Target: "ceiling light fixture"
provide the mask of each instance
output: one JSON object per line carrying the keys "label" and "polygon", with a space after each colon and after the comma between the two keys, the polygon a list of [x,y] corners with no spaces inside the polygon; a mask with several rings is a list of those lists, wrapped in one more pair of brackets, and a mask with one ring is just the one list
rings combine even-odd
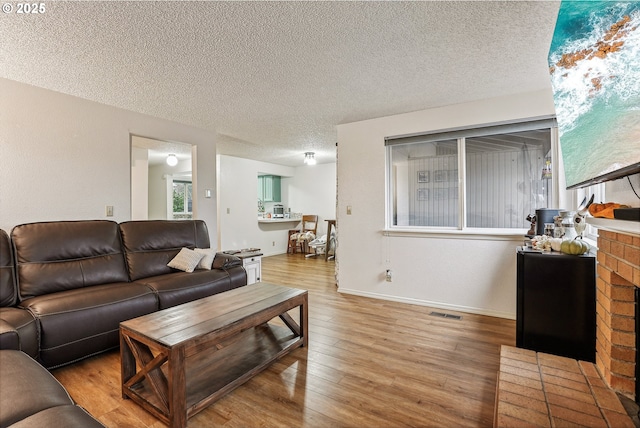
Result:
{"label": "ceiling light fixture", "polygon": [[316,164],[315,153],[313,152],[306,152],[304,156],[304,164],[309,165],[314,165]]}
{"label": "ceiling light fixture", "polygon": [[178,159],[176,155],[174,154],[170,154],[167,156],[166,163],[170,166],[176,166],[178,162]]}

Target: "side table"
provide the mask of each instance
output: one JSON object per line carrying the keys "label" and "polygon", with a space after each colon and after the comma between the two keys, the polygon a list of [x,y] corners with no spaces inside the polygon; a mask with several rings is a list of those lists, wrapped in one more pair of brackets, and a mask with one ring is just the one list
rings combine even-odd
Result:
{"label": "side table", "polygon": [[264,254],[259,251],[261,250],[255,250],[257,251],[241,252],[234,255],[238,257],[243,260],[243,266],[247,273],[247,286],[261,281],[261,256]]}

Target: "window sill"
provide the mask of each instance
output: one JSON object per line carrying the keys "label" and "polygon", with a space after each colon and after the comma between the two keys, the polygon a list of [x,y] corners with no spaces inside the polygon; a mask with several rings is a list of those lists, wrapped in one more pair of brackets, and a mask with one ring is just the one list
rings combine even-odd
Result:
{"label": "window sill", "polygon": [[382,230],[383,236],[404,237],[427,238],[462,239],[493,240],[512,241],[517,241],[522,242],[525,238],[527,231],[526,229],[470,229],[472,228],[462,230],[458,229],[429,229],[407,228],[393,228]]}

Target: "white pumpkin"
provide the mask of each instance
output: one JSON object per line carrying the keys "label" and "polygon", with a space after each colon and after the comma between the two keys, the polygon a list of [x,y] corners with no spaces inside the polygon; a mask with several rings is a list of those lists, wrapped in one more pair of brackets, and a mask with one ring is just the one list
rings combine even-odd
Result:
{"label": "white pumpkin", "polygon": [[563,240],[560,238],[552,238],[550,239],[551,249],[554,251],[561,251],[561,245]]}

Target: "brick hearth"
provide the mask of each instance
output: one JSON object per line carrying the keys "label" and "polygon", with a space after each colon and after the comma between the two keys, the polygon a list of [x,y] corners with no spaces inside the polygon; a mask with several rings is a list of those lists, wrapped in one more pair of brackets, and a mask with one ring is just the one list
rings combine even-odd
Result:
{"label": "brick hearth", "polygon": [[615,390],[631,398],[635,398],[635,359],[636,355],[635,340],[635,287],[640,287],[640,237],[600,229],[598,241],[597,272],[597,325],[596,364],[605,381]]}
{"label": "brick hearth", "polygon": [[494,427],[499,428],[532,427],[591,427],[614,428],[633,428],[634,424],[614,391],[606,386],[594,365],[590,363],[524,349],[502,346],[500,359],[494,415]]}

